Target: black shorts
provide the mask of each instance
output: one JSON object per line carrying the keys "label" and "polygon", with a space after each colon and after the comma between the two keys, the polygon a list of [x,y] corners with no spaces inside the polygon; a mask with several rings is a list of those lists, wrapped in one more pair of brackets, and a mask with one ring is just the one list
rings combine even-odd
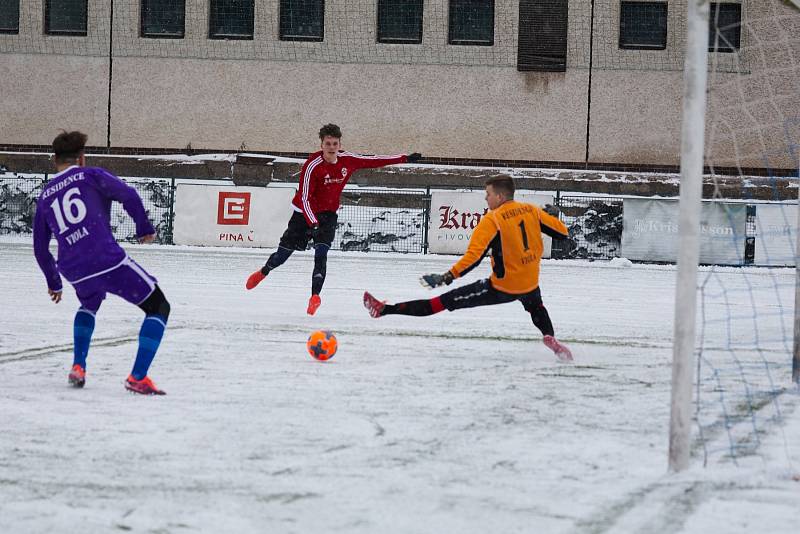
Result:
{"label": "black shorts", "polygon": [[334,212],[322,212],[315,214],[319,223],[319,228],[317,232],[316,237],[312,236],[311,228],[307,223],[303,214],[300,212],[295,211],[290,218],[287,228],[281,238],[279,244],[282,247],[294,250],[306,250],[309,242],[313,239],[314,244],[324,244],[330,247],[336,234],[338,215]]}
{"label": "black shorts", "polygon": [[525,294],[511,294],[499,291],[492,287],[489,279],[484,279],[451,290],[441,295],[440,299],[445,308],[449,311],[460,309],[513,302],[518,299],[527,311],[531,312],[542,305],[541,293],[539,288]]}

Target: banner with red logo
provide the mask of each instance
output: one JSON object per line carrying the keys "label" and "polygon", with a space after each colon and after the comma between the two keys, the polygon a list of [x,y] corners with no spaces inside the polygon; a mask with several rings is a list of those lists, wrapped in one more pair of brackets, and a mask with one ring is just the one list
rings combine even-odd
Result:
{"label": "banner with red logo", "polygon": [[[431,212],[429,222],[429,252],[437,254],[463,254],[466,250],[473,231],[482,217],[488,210],[484,191],[460,192],[441,191],[431,193]],[[553,204],[552,195],[518,193],[514,195],[516,201],[534,204],[542,208],[545,204]],[[550,257],[552,239],[544,234],[544,258]]]}
{"label": "banner with red logo", "polygon": [[273,247],[277,245],[292,213],[291,200],[296,190],[292,188],[229,187],[193,184],[179,184],[176,193],[174,237],[175,244],[186,245],[217,246]]}

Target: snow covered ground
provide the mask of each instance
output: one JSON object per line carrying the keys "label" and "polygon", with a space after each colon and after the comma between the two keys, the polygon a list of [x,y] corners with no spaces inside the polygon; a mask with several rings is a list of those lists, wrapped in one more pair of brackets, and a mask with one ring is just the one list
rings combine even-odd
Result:
{"label": "snow covered ground", "polygon": [[[69,287],[61,304],[51,304],[29,244],[18,238],[0,242],[0,369],[4,381],[0,393],[0,533],[81,532],[501,533],[697,532],[796,533],[800,498],[800,397],[790,385],[790,355],[770,350],[774,383],[788,389],[762,409],[780,408],[781,419],[770,416],[758,427],[760,446],[735,464],[723,454],[712,455],[704,469],[702,447],[697,447],[691,470],[676,476],[666,473],[675,267],[546,260],[542,268],[542,291],[559,337],[573,348],[575,364],[557,363],[519,304],[509,304],[419,318],[395,316],[372,320],[360,304],[364,288],[391,302],[432,296],[416,282],[420,273],[445,271],[455,258],[396,254],[331,253],[322,307],[315,317],[305,316],[313,255],[299,252],[251,293],[244,289],[244,279],[265,261],[268,250],[129,246],[130,255],[157,277],[173,308],[170,325],[150,374],[169,395],[153,399],[127,394],[121,383],[132,365],[141,312],[111,296],[98,316],[85,390],[67,388],[75,297]],[[722,283],[749,288],[738,297],[760,309],[776,307],[775,287],[791,288],[794,270],[720,269],[714,275]],[[311,359],[304,348],[307,335],[318,327],[334,330],[340,342],[338,355],[326,364]],[[767,339],[776,338],[786,324],[764,325]],[[470,281],[488,273],[488,262],[466,277]],[[727,313],[725,307],[709,306],[708,313]],[[717,334],[706,331],[705,344]]]}

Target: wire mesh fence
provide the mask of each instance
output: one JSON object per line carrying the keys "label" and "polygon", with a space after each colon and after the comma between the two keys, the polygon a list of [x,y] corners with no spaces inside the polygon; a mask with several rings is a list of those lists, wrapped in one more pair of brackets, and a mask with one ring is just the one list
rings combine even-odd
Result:
{"label": "wire mesh fence", "polygon": [[569,229],[569,240],[553,241],[552,257],[559,259],[573,258],[592,259],[609,259],[620,256],[623,225],[623,199],[613,197],[565,196],[557,195],[554,202],[561,212],[561,219]]}
{"label": "wire mesh fence", "polygon": [[430,207],[430,196],[426,191],[358,188],[344,190],[342,195],[336,236],[332,248],[347,251],[372,251],[411,252],[419,253],[427,251],[427,224]]}
{"label": "wire mesh fence", "polygon": [[[336,232],[332,248],[341,251],[427,253],[429,223],[431,215],[431,196],[429,190],[347,187],[342,194]],[[569,232],[568,240],[553,240],[551,257],[555,259],[575,259],[606,260],[622,256],[623,197],[562,195],[558,191],[553,199]],[[0,234],[31,234],[36,200],[48,178],[9,174],[0,175]],[[173,245],[176,185],[174,179],[138,179],[127,181],[139,194],[157,233],[156,243]],[[118,241],[136,242],[135,225],[119,203],[113,203],[109,222]],[[748,205],[743,265],[753,264],[758,231],[756,223],[756,205]]]}
{"label": "wire mesh fence", "polygon": [[[433,0],[210,0],[189,2],[182,0],[118,0],[114,3],[79,0],[3,0],[0,11],[0,52],[133,57],[156,57],[304,62],[433,64],[517,67],[528,57],[547,57],[570,68],[681,70],[686,29],[687,0],[665,2],[613,0]],[[712,14],[712,48],[721,53],[718,62],[741,66],[747,56],[738,53],[757,42],[742,20],[759,26],[772,11],[757,4],[733,0],[721,4]]]}
{"label": "wire mesh fence", "polygon": [[[32,234],[36,202],[48,178],[13,175],[0,176],[0,235],[21,235]],[[149,179],[140,181],[129,181],[128,184],[136,189],[142,199],[146,211],[156,230],[156,242],[162,244],[173,244],[174,203],[176,186],[174,180],[162,179]],[[136,242],[135,225],[119,203],[113,203],[110,216],[110,223],[114,236],[119,241]]]}
{"label": "wire mesh fence", "polygon": [[[160,179],[149,179],[144,181],[129,181],[128,184],[136,189],[143,202],[146,211],[156,231],[156,242],[163,244],[173,244],[174,210],[174,205],[176,186],[174,180]],[[136,242],[136,233],[134,221],[128,215],[119,203],[113,203],[111,213],[111,222],[112,230],[118,241]]]}
{"label": "wire mesh fence", "polygon": [[46,180],[39,178],[12,176],[6,177],[0,174],[0,235],[28,234],[32,233],[33,221],[36,201]]}
{"label": "wire mesh fence", "polygon": [[[377,251],[411,253],[427,252],[427,223],[429,215],[430,195],[423,190],[363,188],[345,190],[342,195],[337,230],[332,249],[348,251]],[[49,177],[12,175],[0,175],[0,234],[31,234],[37,199]],[[126,181],[136,189],[156,230],[156,243],[173,245],[176,183],[174,179],[143,179]],[[113,203],[110,216],[110,224],[117,241],[136,242],[135,225],[119,203]]]}

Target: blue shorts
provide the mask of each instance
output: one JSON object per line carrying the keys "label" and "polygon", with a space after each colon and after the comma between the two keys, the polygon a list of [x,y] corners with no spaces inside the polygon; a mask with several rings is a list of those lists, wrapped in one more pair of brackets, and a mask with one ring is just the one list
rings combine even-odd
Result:
{"label": "blue shorts", "polygon": [[133,304],[138,305],[147,299],[155,289],[157,280],[130,258],[126,256],[122,262],[113,268],[89,276],[72,283],[82,307],[96,313],[108,293],[116,295]]}

